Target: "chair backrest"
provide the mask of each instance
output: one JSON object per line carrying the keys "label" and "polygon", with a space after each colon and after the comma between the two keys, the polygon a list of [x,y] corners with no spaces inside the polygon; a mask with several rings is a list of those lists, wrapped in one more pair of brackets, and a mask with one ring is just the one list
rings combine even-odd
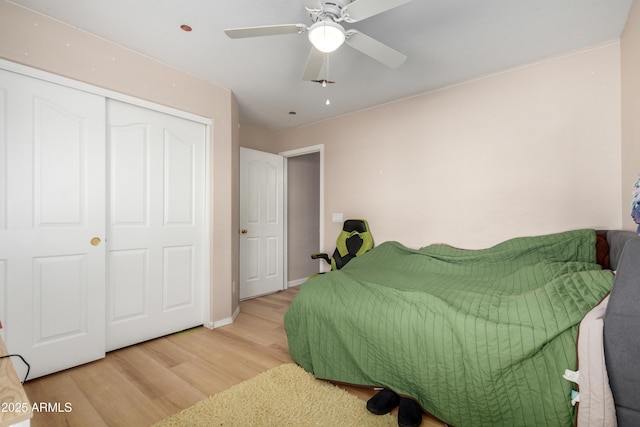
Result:
{"label": "chair backrest", "polygon": [[333,254],[331,262],[332,266],[332,270],[340,269],[351,259],[357,256],[360,256],[374,247],[374,241],[369,228],[367,221],[362,219],[348,219],[343,223],[343,228],[336,241],[336,248]]}

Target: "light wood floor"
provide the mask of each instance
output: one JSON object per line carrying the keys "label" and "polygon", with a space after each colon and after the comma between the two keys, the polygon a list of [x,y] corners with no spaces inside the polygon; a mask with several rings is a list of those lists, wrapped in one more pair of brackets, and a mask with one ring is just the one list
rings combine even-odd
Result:
{"label": "light wood floor", "polygon": [[[105,358],[85,365],[25,382],[25,389],[31,403],[46,404],[51,408],[60,410],[36,412],[30,424],[35,427],[78,426],[148,426],[201,400],[281,364],[293,362],[289,355],[283,321],[284,314],[298,291],[298,286],[272,295],[241,302],[239,315],[233,324],[212,330],[200,327],[108,353]],[[376,392],[370,389],[354,387],[343,387],[365,401]],[[444,425],[425,416],[423,427],[440,427]],[[71,411],[64,412],[69,403]]]}

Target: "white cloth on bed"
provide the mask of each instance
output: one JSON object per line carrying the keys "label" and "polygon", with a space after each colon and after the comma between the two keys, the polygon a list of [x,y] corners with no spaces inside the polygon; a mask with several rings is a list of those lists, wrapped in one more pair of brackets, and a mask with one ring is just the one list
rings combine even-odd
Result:
{"label": "white cloth on bed", "polygon": [[579,328],[577,351],[578,351],[579,387],[580,394],[577,409],[577,427],[616,427],[617,423],[615,407],[606,368],[603,341],[603,335],[604,317],[609,299],[608,295],[602,302],[588,313],[581,322]]}

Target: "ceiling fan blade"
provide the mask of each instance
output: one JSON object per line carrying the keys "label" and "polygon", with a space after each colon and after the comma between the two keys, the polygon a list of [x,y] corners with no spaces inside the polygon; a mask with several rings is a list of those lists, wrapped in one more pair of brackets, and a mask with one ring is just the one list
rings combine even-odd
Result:
{"label": "ceiling fan blade", "polygon": [[350,29],[346,42],[351,47],[369,56],[387,66],[391,68],[396,68],[403,64],[407,58],[405,55],[378,41],[364,34]]}
{"label": "ceiling fan blade", "polygon": [[302,77],[302,81],[308,81],[312,80],[317,79],[324,64],[325,60],[325,54],[312,47],[311,51],[310,51]]}
{"label": "ceiling fan blade", "polygon": [[299,33],[307,30],[307,26],[302,24],[284,24],[280,25],[263,26],[229,29],[224,30],[227,36],[233,39],[237,38],[241,38],[263,36],[297,33]]}
{"label": "ceiling fan blade", "polygon": [[389,10],[410,2],[414,0],[355,0],[343,8],[342,14],[346,22],[357,22],[378,14]]}
{"label": "ceiling fan blade", "polygon": [[317,10],[322,9],[322,4],[320,0],[303,0],[304,6],[307,9],[313,10]]}

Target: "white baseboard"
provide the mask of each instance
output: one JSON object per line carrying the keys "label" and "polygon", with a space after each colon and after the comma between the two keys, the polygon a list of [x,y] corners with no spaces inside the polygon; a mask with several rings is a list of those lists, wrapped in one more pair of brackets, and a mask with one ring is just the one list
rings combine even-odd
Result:
{"label": "white baseboard", "polygon": [[292,281],[288,281],[287,283],[287,287],[289,288],[294,286],[298,286],[302,284],[307,281],[308,277],[307,278],[297,279]]}
{"label": "white baseboard", "polygon": [[210,329],[214,329],[215,325],[214,327],[215,322],[207,321],[203,324],[204,327]]}
{"label": "white baseboard", "polygon": [[217,321],[211,322],[209,322],[211,326],[210,328],[213,329],[231,324],[234,322],[238,315],[240,311],[240,307],[238,306],[231,317],[228,317]]}

